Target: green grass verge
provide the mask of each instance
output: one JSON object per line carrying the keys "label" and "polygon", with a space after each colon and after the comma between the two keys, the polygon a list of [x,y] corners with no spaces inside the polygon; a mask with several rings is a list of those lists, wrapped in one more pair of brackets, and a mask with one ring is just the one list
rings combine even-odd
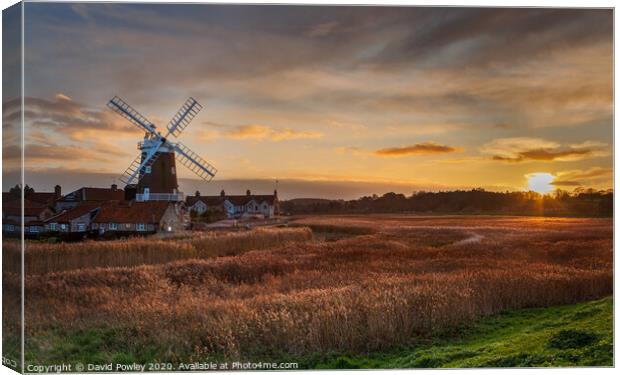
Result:
{"label": "green grass verge", "polygon": [[[456,368],[479,367],[535,367],[558,366],[613,366],[613,299],[609,298],[575,305],[519,310],[484,319],[474,325],[428,341],[413,347],[406,347],[390,352],[361,355],[331,354],[296,358],[289,355],[257,354],[249,361],[299,362],[299,368],[334,369],[381,368]],[[42,332],[26,341],[26,362],[33,364],[68,363],[146,363],[160,361],[177,363],[186,359],[190,353],[177,353],[174,348],[164,347],[151,339],[136,336],[130,327],[100,327],[70,332],[58,330]],[[217,362],[218,358],[200,358]]]}
{"label": "green grass verge", "polygon": [[373,368],[460,368],[483,367],[545,367],[568,366],[613,366],[613,299],[609,298],[575,305],[521,310],[505,313],[492,318],[488,318],[463,331],[458,338],[450,337],[440,337],[431,342],[389,353],[377,353],[363,356],[335,355],[320,359],[307,360],[303,365],[308,368],[330,369]]}

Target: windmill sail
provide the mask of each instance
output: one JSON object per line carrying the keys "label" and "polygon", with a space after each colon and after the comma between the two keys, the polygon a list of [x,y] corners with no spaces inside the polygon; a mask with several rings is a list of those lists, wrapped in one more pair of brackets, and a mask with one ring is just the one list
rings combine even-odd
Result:
{"label": "windmill sail", "polygon": [[133,108],[117,96],[116,96],[107,103],[108,107],[115,111],[135,125],[139,127],[140,129],[153,134],[156,134],[155,130],[155,126],[143,116]]}
{"label": "windmill sail", "polygon": [[122,182],[128,185],[137,182],[140,178],[145,173],[146,167],[152,166],[159,154],[157,153],[158,147],[153,147],[145,157],[141,154],[136,157],[130,165],[121,176],[120,179]]}
{"label": "windmill sail", "polygon": [[214,177],[217,172],[216,168],[187,147],[181,143],[177,143],[173,146],[176,152],[176,157],[178,161],[189,169],[202,179],[206,181],[210,181]]}
{"label": "windmill sail", "polygon": [[168,134],[172,134],[176,137],[178,137],[182,131],[186,128],[193,119],[202,108],[202,106],[194,99],[190,97],[183,105],[167,126],[168,130]]}
{"label": "windmill sail", "polygon": [[183,194],[178,191],[178,183],[176,175],[175,159],[205,181],[210,181],[217,172],[216,168],[187,147],[181,143],[170,142],[167,138],[170,134],[177,136],[183,131],[196,116],[202,107],[196,100],[190,97],[183,105],[168,125],[168,133],[164,137],[157,131],[156,126],[116,95],[108,104],[110,108],[145,132],[144,141],[138,143],[138,149],[142,151],[132,162],[119,179],[127,185],[137,184],[135,197],[137,201],[154,200],[183,201]]}

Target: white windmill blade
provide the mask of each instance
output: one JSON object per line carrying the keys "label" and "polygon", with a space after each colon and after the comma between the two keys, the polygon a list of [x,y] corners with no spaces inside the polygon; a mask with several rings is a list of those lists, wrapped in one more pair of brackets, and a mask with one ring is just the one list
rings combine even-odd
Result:
{"label": "white windmill blade", "polygon": [[193,172],[199,177],[206,181],[210,181],[214,177],[217,172],[217,169],[205,160],[192,151],[186,146],[181,143],[177,143],[172,147],[174,147],[176,156],[178,161],[189,169]]}
{"label": "white windmill blade", "polygon": [[202,107],[194,98],[190,97],[183,105],[167,126],[168,130],[168,134],[166,137],[171,134],[178,137],[182,131],[186,128],[193,119],[202,108]]}
{"label": "white windmill blade", "polygon": [[134,178],[137,183],[142,175],[143,177],[146,167],[151,166],[159,156],[157,152],[163,143],[162,141],[157,147],[153,147],[144,158],[139,154],[125,171],[120,178],[123,183],[127,185],[134,183]]}
{"label": "white windmill blade", "polygon": [[116,96],[108,102],[107,106],[122,116],[141,129],[154,135],[159,136],[155,130],[156,126],[149,121],[137,111],[117,96]]}

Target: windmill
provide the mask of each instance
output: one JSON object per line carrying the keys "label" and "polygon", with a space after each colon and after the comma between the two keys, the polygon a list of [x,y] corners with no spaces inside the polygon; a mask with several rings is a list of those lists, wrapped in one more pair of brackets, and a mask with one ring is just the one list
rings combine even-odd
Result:
{"label": "windmill", "polygon": [[175,156],[179,162],[205,181],[210,181],[215,175],[217,171],[213,166],[180,142],[172,142],[167,138],[171,136],[178,137],[202,108],[196,100],[190,97],[183,105],[167,126],[167,132],[164,137],[152,123],[121,99],[116,96],[108,102],[108,106],[141,130],[145,131],[144,140],[138,143],[139,154],[125,171],[119,179],[130,188],[136,187],[136,200],[141,201],[157,200],[170,201],[178,201],[183,200],[183,195],[179,193],[176,172]]}

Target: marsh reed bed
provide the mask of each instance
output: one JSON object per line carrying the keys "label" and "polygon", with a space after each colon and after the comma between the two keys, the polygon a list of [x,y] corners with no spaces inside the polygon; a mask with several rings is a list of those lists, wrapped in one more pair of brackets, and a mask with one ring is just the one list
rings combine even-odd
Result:
{"label": "marsh reed bed", "polygon": [[[25,253],[26,274],[40,274],[96,267],[131,267],[148,264],[161,264],[184,259],[208,258],[229,255],[236,255],[248,250],[269,249],[291,242],[308,241],[312,236],[312,232],[307,228],[258,228],[249,231],[225,233],[211,232],[198,232],[184,238],[173,239],[138,237],[125,240],[103,241],[90,241],[67,243],[49,243],[27,242]],[[19,243],[15,241],[3,245],[4,261],[9,263],[9,269],[19,269],[20,255]]]}
{"label": "marsh reed bed", "polygon": [[[32,351],[53,358],[52,332],[82,332],[104,328],[114,331],[114,345],[107,344],[100,350],[166,361],[207,360],[211,358],[240,359],[294,358],[332,353],[364,353],[412,344],[439,334],[449,334],[482,317],[513,309],[568,304],[605,297],[612,294],[612,220],[572,219],[537,220],[525,218],[472,218],[411,220],[407,217],[333,218],[335,226],[368,226],[373,232],[330,242],[307,240],[280,243],[230,255],[222,249],[219,257],[207,259],[179,259],[163,264],[108,268],[91,268],[27,276],[26,330]],[[330,226],[326,218],[305,218],[302,224]],[[164,246],[188,246],[168,243]],[[148,248],[148,239],[141,246]]]}

